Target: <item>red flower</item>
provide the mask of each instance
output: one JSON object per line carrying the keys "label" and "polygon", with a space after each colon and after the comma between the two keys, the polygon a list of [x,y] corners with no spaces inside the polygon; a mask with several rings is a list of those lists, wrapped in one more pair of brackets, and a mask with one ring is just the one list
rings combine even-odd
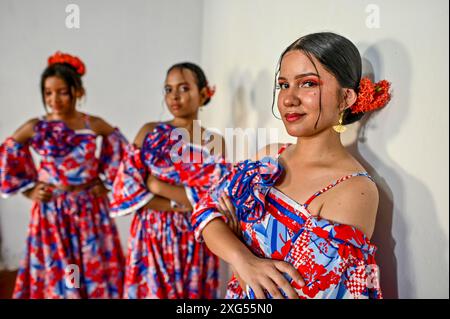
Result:
{"label": "red flower", "polygon": [[214,86],[211,87],[208,83],[206,83],[206,87],[207,93],[206,91],[208,98],[212,98],[212,96],[214,96],[216,89],[216,87]]}
{"label": "red flower", "polygon": [[390,83],[388,81],[384,80],[374,84],[369,78],[362,78],[360,82],[358,97],[356,102],[352,105],[351,109],[351,113],[362,113],[375,110],[384,107],[389,101],[391,97],[389,91],[390,87]]}
{"label": "red flower", "polygon": [[84,64],[78,57],[58,51],[56,53],[48,58],[48,66],[59,63],[64,64],[68,64],[72,66],[81,77],[85,74],[86,69]]}

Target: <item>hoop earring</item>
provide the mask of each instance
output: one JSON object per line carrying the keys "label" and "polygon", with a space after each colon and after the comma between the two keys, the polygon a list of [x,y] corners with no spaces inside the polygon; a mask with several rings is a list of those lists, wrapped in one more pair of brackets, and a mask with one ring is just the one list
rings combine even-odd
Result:
{"label": "hoop earring", "polygon": [[343,123],[343,119],[344,113],[343,111],[340,115],[340,116],[339,120],[338,125],[333,126],[333,128],[337,133],[341,133],[345,132],[347,128],[341,123]]}

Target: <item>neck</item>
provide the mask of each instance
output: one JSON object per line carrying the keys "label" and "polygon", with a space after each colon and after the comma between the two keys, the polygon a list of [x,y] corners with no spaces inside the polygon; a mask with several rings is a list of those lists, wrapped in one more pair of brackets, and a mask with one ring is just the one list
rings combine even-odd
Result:
{"label": "neck", "polygon": [[198,118],[196,114],[193,115],[188,117],[176,117],[172,120],[169,123],[176,127],[184,128],[191,132],[193,130],[194,126],[195,120],[198,120]]}
{"label": "neck", "polygon": [[195,144],[197,144],[201,145],[202,143],[202,131],[201,127],[198,122],[195,121],[198,120],[198,119],[196,115],[192,115],[194,116],[179,118],[181,117],[176,117],[169,123],[178,128],[184,128],[189,134],[189,141]]}
{"label": "neck", "polygon": [[62,114],[50,113],[50,118],[52,119],[66,121],[72,120],[78,116],[78,113],[75,108],[72,110]]}
{"label": "neck", "polygon": [[299,137],[293,150],[296,161],[301,164],[326,165],[346,156],[347,152],[340,139],[340,134],[337,133],[331,128],[309,137]]}

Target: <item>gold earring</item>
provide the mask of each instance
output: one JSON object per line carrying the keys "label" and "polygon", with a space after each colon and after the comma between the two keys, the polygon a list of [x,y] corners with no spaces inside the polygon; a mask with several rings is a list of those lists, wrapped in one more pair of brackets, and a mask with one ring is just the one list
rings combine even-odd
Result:
{"label": "gold earring", "polygon": [[341,133],[345,132],[347,128],[343,124],[342,125],[343,121],[344,112],[343,112],[340,114],[339,123],[340,124],[333,126],[333,128],[337,133]]}

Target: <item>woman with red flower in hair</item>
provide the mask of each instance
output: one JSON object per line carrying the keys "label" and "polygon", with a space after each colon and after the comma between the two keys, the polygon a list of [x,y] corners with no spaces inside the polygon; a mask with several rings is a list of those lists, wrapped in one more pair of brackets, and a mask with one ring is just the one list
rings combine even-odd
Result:
{"label": "woman with red flower in hair", "polygon": [[[120,298],[122,294],[124,258],[115,224],[109,216],[108,188],[112,187],[127,141],[119,131],[100,118],[77,111],[76,105],[85,93],[81,78],[85,72],[84,63],[77,57],[58,52],[48,59],[48,65],[41,77],[41,92],[46,114],[25,123],[0,146],[0,193],[5,197],[21,192],[32,200],[31,219],[29,226],[26,253],[19,270],[13,296],[15,298]],[[41,159],[39,167],[35,166],[31,153],[32,148]],[[96,156],[97,138],[102,139],[100,155]]]}
{"label": "woman with red flower in hair", "polygon": [[212,251],[231,265],[235,275],[228,284],[228,298],[382,298],[381,290],[377,282],[378,268],[374,259],[376,248],[370,241],[374,228],[378,204],[378,192],[376,186],[362,165],[346,150],[341,141],[340,134],[345,131],[345,126],[361,118],[364,113],[383,107],[390,99],[389,84],[386,80],[375,84],[366,78],[361,79],[362,71],[361,57],[355,45],[347,39],[334,33],[325,32],[306,35],[293,42],[281,55],[276,75],[277,101],[279,111],[288,134],[297,138],[296,144],[271,145],[259,152],[254,160],[241,161],[197,204],[192,220],[198,241],[204,240]]}
{"label": "woman with red flower in hair", "polygon": [[[118,216],[135,213],[131,225],[125,274],[124,298],[193,299],[207,299],[216,298],[218,293],[218,258],[209,251],[205,244],[196,242],[191,224],[192,209],[201,197],[229,168],[224,159],[224,141],[221,136],[205,129],[197,122],[199,110],[209,103],[214,93],[214,89],[210,87],[203,71],[198,65],[188,62],[174,64],[168,69],[164,85],[164,100],[174,119],[165,122],[147,123],[139,131],[133,144],[128,147],[114,184],[111,211],[112,216]],[[197,140],[195,132],[199,132]]]}

